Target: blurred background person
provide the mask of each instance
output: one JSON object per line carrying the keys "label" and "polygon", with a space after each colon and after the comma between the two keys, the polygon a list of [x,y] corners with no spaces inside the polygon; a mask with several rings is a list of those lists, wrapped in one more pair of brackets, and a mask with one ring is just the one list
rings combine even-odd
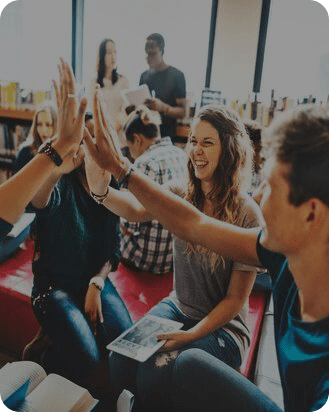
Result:
{"label": "blurred background person", "polygon": [[124,100],[121,94],[121,91],[129,88],[127,77],[117,72],[117,51],[116,46],[113,40],[106,38],[100,43],[97,60],[96,71],[96,77],[91,81],[90,88],[90,99],[89,104],[92,105],[94,90],[97,83],[98,85],[99,83],[103,102],[105,106],[106,112],[109,116],[112,123],[119,137],[120,145],[122,148],[126,147],[125,135],[122,129],[127,117],[125,110],[125,105]]}
{"label": "blurred background person", "polygon": [[150,69],[142,73],[140,79],[139,85],[145,84],[148,85],[152,97],[144,102],[151,110],[155,110],[159,112],[161,116],[162,122],[160,129],[162,137],[168,136],[173,140],[176,135],[176,119],[184,117],[186,108],[186,83],[184,73],[176,68],[167,64],[163,59],[165,43],[163,36],[158,33],[154,33],[147,36],[145,47],[146,59]]}

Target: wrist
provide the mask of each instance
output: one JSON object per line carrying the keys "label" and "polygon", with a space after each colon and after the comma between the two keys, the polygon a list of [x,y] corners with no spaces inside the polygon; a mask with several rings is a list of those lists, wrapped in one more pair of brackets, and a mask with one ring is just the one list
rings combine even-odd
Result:
{"label": "wrist", "polygon": [[100,291],[100,292],[104,289],[105,283],[104,279],[100,276],[94,276],[94,277],[90,279],[89,283],[89,287],[94,287]]}
{"label": "wrist", "polygon": [[168,104],[166,104],[164,108],[163,113],[168,116],[170,111],[171,106]]}

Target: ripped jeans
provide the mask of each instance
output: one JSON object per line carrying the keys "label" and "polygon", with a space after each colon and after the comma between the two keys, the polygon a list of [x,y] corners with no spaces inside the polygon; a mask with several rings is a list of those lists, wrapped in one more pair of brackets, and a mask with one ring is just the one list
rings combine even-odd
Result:
{"label": "ripped jeans", "polygon": [[[116,384],[116,390],[120,393],[123,389],[127,389],[136,395],[137,407],[135,410],[164,412],[173,411],[173,381],[172,376],[176,358],[182,352],[192,348],[198,348],[212,355],[235,369],[239,367],[241,363],[241,357],[239,349],[234,340],[224,329],[219,329],[210,334],[181,348],[177,351],[169,352],[156,353],[146,361],[142,363],[113,352],[109,355],[109,360],[111,381]],[[169,298],[165,298],[149,311],[149,314],[181,322],[184,324],[181,330],[188,330],[197,324],[199,321],[191,319],[184,314]]]}
{"label": "ripped jeans", "polygon": [[57,373],[86,388],[93,393],[95,388],[96,376],[99,372],[102,357],[107,356],[105,346],[133,324],[132,323],[129,313],[124,303],[110,280],[106,279],[104,288],[101,294],[102,311],[104,323],[98,325],[97,336],[94,335],[84,311],[84,303],[86,288],[74,294],[51,286],[45,286],[41,288],[33,287],[32,294],[32,307],[35,315],[44,332],[51,338],[53,345],[44,355],[42,364],[47,371]]}

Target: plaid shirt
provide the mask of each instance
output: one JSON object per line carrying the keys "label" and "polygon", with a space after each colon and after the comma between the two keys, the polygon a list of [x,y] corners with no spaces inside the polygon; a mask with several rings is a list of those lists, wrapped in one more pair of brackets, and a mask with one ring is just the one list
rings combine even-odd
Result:
{"label": "plaid shirt", "polygon": [[[121,219],[121,231],[122,235],[121,246],[121,256],[130,262],[137,268],[142,271],[151,272],[157,274],[168,272],[173,270],[173,253],[172,236],[156,219],[148,222],[136,223],[131,222]],[[173,145],[169,137],[164,137],[152,144],[141,156],[137,158],[134,164],[137,169],[141,171],[160,184],[164,184],[168,181],[178,179],[182,179],[186,173],[187,158],[185,152],[180,148]]]}

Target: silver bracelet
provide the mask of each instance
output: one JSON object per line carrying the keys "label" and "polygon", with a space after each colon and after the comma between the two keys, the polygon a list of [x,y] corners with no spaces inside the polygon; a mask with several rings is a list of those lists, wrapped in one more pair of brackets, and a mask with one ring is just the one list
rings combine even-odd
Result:
{"label": "silver bracelet", "polygon": [[100,276],[94,276],[94,277],[90,279],[89,283],[89,287],[92,283],[99,291],[102,291],[104,289],[105,283],[104,279]]}
{"label": "silver bracelet", "polygon": [[105,194],[103,195],[98,195],[94,194],[91,190],[90,193],[91,197],[99,204],[103,204],[104,201],[109,193],[109,186],[107,186],[107,189]]}

